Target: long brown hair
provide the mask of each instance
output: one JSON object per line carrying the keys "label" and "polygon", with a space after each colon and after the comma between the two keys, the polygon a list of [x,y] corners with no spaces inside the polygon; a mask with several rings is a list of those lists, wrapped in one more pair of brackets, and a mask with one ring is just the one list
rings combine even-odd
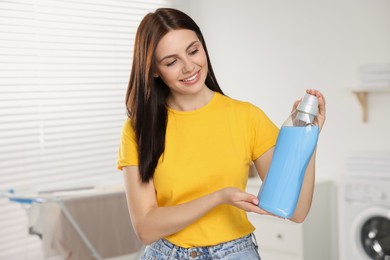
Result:
{"label": "long brown hair", "polygon": [[156,78],[152,74],[156,72],[155,55],[155,51],[158,43],[162,37],[172,30],[183,29],[188,29],[194,31],[202,44],[207,57],[208,67],[208,72],[205,83],[208,88],[219,93],[223,94],[218,84],[213,71],[203,36],[197,24],[186,14],[178,10],[170,8],[161,8],[153,12],[146,15],[141,22],[136,33],[132,66],[130,78],[126,95],[126,106],[129,117],[135,130],[138,148],[139,168],[141,176],[142,182],[147,182],[152,178],[159,159],[165,148],[165,138],[168,115],[166,104],[166,99],[169,93],[169,89],[160,77]]}

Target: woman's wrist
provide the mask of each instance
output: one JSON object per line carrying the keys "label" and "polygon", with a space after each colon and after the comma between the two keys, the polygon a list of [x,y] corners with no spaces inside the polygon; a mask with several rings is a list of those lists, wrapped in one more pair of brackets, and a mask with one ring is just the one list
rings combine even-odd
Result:
{"label": "woman's wrist", "polygon": [[215,203],[216,206],[223,204],[227,203],[226,202],[226,199],[224,193],[224,189],[221,189],[216,191],[211,194],[212,198],[212,199]]}

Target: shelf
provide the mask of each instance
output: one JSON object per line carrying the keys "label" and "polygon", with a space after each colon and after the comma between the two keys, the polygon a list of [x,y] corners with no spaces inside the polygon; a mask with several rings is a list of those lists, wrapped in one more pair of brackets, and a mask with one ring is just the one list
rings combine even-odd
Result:
{"label": "shelf", "polygon": [[390,87],[371,87],[373,88],[357,89],[352,90],[352,93],[354,93],[358,99],[359,102],[362,109],[362,120],[363,122],[367,122],[368,120],[368,94],[375,93],[386,92],[390,93]]}

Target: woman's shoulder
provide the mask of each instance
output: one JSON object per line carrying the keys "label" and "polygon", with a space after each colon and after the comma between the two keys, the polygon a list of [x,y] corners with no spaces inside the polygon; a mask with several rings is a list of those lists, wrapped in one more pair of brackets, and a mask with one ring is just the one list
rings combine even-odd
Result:
{"label": "woman's shoulder", "polygon": [[220,103],[225,105],[225,106],[240,110],[250,111],[255,110],[261,110],[260,108],[248,101],[241,100],[237,99],[218,93],[217,94],[219,97]]}
{"label": "woman's shoulder", "polygon": [[125,134],[130,135],[134,135],[135,133],[135,132],[132,121],[128,116],[124,121],[122,127],[122,133]]}

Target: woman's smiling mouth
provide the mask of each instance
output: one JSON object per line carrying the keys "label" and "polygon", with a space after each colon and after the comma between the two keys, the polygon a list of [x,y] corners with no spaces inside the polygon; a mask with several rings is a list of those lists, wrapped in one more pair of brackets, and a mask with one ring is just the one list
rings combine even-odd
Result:
{"label": "woman's smiling mouth", "polygon": [[199,77],[200,72],[198,70],[198,72],[190,77],[186,78],[182,80],[181,81],[185,83],[193,83],[197,81]]}

